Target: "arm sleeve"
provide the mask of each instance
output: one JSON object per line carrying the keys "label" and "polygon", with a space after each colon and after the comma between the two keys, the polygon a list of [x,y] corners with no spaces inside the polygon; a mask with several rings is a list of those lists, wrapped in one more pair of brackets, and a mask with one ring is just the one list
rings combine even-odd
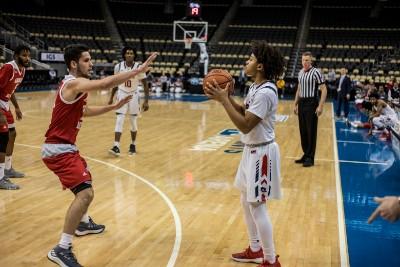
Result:
{"label": "arm sleeve", "polygon": [[320,70],[319,69],[315,69],[317,70],[314,73],[314,78],[316,81],[318,85],[320,85],[324,83],[325,83],[325,79],[323,75],[322,75]]}

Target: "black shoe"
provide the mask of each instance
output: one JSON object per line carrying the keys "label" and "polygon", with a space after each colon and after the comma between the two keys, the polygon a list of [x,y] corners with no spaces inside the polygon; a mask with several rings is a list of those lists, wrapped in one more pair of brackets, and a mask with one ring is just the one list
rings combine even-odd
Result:
{"label": "black shoe", "polygon": [[120,156],[120,150],[117,146],[113,146],[109,151],[110,154],[115,156],[118,157]]}
{"label": "black shoe", "polygon": [[303,163],[303,167],[310,167],[314,165],[314,161],[313,160],[308,158],[309,159],[305,159]]}
{"label": "black shoe", "polygon": [[134,144],[131,144],[129,150],[128,154],[131,155],[135,154],[136,152],[136,148]]}
{"label": "black shoe", "polygon": [[48,259],[57,264],[60,266],[73,267],[83,267],[78,262],[75,256],[72,251],[72,248],[67,249],[61,248],[61,247],[57,245],[57,246],[52,249],[52,250],[48,252],[48,256],[47,254]]}
{"label": "black shoe", "polygon": [[305,160],[305,156],[303,156],[299,159],[295,160],[295,163],[298,164],[303,164]]}
{"label": "black shoe", "polygon": [[80,222],[76,230],[75,231],[75,235],[78,236],[83,236],[89,234],[98,234],[104,231],[105,230],[105,226],[100,224],[100,225],[95,223],[91,218],[92,217],[89,217],[89,221],[88,223],[82,222]]}

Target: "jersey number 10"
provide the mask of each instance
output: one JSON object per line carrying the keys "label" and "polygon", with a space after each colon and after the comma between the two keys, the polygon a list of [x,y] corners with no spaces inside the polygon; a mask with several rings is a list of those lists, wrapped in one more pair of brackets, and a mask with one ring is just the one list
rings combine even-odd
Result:
{"label": "jersey number 10", "polygon": [[131,85],[131,80],[127,80],[125,83],[125,87],[129,87],[130,89]]}

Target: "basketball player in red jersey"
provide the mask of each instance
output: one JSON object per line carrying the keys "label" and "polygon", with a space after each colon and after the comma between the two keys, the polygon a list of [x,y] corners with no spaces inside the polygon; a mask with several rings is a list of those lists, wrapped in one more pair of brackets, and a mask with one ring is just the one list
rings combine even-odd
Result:
{"label": "basketball player in red jersey", "polygon": [[29,66],[30,60],[30,47],[23,45],[18,45],[14,51],[14,60],[5,64],[0,70],[0,189],[12,190],[19,189],[19,186],[11,182],[8,178],[20,178],[25,177],[23,173],[15,171],[12,167],[12,157],[16,133],[14,119],[10,109],[9,102],[12,102],[14,106],[17,120],[22,119],[22,113],[17,102],[14,92],[24,78],[25,72],[25,68]]}
{"label": "basketball player in red jersey", "polygon": [[77,267],[81,266],[72,251],[72,240],[73,234],[80,236],[88,234],[97,234],[104,231],[105,226],[94,223],[87,213],[89,205],[93,199],[94,193],[92,186],[92,178],[85,161],[80,155],[75,143],[77,135],[82,123],[82,116],[96,116],[119,108],[131,100],[131,96],[127,96],[114,104],[100,107],[90,107],[85,104],[89,92],[97,90],[106,90],[114,87],[148,70],[151,62],[156,58],[157,54],[153,53],[138,69],[128,72],[121,73],[99,80],[89,80],[91,71],[93,66],[88,47],[84,45],[71,45],[65,48],[64,57],[69,73],[60,84],[53,109],[51,121],[42,150],[42,158],[47,167],[58,176],[63,187],[71,190],[75,196],[66,214],[63,232],[59,244],[48,253],[48,258],[60,266]]}

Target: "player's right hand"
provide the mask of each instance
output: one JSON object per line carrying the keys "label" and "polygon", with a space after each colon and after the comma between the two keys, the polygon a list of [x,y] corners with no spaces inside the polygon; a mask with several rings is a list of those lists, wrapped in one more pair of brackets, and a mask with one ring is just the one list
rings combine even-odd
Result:
{"label": "player's right hand", "polygon": [[294,114],[298,115],[298,105],[295,105],[294,108]]}
{"label": "player's right hand", "polygon": [[132,95],[129,95],[119,101],[115,104],[114,105],[114,109],[118,109],[120,108],[127,103],[132,99]]}
{"label": "player's right hand", "polygon": [[158,55],[158,52],[153,52],[147,59],[138,69],[140,72],[147,72],[149,70],[150,66],[150,65],[155,59]]}

